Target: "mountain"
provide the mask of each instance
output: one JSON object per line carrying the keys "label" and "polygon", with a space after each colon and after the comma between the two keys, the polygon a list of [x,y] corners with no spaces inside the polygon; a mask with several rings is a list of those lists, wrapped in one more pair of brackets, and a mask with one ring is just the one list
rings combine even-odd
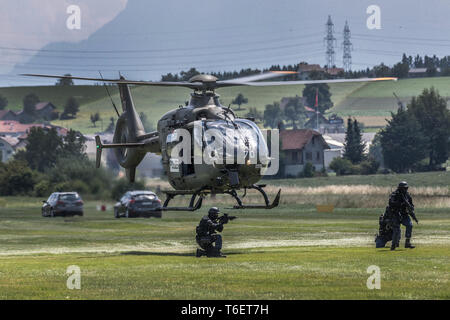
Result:
{"label": "mountain", "polygon": [[[176,73],[194,66],[203,72],[231,70],[250,67],[262,68],[275,64],[294,64],[304,61],[323,65],[325,61],[324,39],[326,18],[331,14],[335,30],[336,66],[342,66],[342,52],[340,44],[345,21],[349,21],[354,48],[353,57],[353,70],[381,63],[391,64],[399,60],[403,52],[414,55],[418,53],[444,55],[450,44],[440,39],[446,37],[443,31],[450,28],[450,20],[445,18],[450,5],[437,0],[431,0],[425,4],[419,0],[401,1],[379,0],[381,15],[381,30],[368,30],[366,21],[369,16],[366,11],[373,1],[365,0],[348,0],[344,1],[324,0],[310,1],[284,0],[277,1],[269,0],[226,1],[220,0],[165,1],[129,0],[126,8],[114,19],[95,32],[86,40],[76,43],[57,42],[49,44],[25,63],[15,67],[12,74],[28,72],[97,76],[100,69],[105,77],[117,77],[119,71],[129,78],[159,80],[161,75],[169,72]],[[437,42],[417,40],[430,37]]]}

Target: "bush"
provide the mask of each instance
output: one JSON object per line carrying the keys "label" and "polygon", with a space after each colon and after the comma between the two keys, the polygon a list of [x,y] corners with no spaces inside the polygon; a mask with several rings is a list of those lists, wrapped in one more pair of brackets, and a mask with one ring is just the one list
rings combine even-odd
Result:
{"label": "bush", "polygon": [[374,159],[372,158],[369,159],[363,161],[358,165],[360,173],[361,174],[363,175],[376,174],[380,165],[380,163]]}
{"label": "bush", "polygon": [[8,196],[11,195],[28,195],[32,192],[35,185],[35,177],[32,170],[27,166],[26,162],[17,160],[14,160],[6,163],[0,163],[0,195]]}
{"label": "bush", "polygon": [[111,191],[111,197],[115,200],[119,200],[123,195],[125,193],[128,191],[135,190],[144,190],[145,188],[145,184],[139,181],[135,181],[134,183],[130,183],[127,179],[123,178],[116,181]]}
{"label": "bush", "polygon": [[354,174],[355,170],[354,166],[353,165],[350,160],[339,157],[335,157],[331,162],[329,166],[335,173],[336,171],[336,175],[347,175]]}
{"label": "bush", "polygon": [[36,184],[34,188],[34,193],[36,197],[48,197],[53,191],[52,185],[51,185],[50,181],[46,180],[42,180]]}
{"label": "bush", "polygon": [[309,162],[307,162],[304,166],[303,170],[299,175],[299,177],[305,178],[309,178],[314,176],[315,170],[314,166]]}
{"label": "bush", "polygon": [[74,157],[69,157],[58,159],[54,168],[48,170],[47,175],[51,184],[54,185],[53,191],[76,191],[85,195],[91,196],[89,195],[103,196],[109,192],[112,182],[111,175],[103,168],[96,168],[94,162],[84,158],[73,156]]}
{"label": "bush", "polygon": [[70,192],[75,191],[82,195],[88,194],[91,193],[90,190],[90,186],[81,180],[76,179],[74,180],[62,182],[56,185],[55,187],[55,191],[60,192]]}

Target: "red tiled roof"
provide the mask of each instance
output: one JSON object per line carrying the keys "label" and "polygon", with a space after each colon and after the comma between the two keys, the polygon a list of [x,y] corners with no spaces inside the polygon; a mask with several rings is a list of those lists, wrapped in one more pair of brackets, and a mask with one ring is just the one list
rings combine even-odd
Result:
{"label": "red tiled roof", "polygon": [[17,121],[11,120],[2,120],[4,121],[0,121],[0,132],[5,133],[16,133],[25,132],[29,130],[30,128],[35,127],[43,127],[43,124],[23,124]]}
{"label": "red tiled roof", "polygon": [[6,134],[11,133],[9,134],[22,133],[27,133],[32,127],[51,128],[55,128],[57,131],[59,135],[63,135],[64,136],[68,133],[68,129],[61,127],[49,125],[41,124],[23,124],[17,121],[11,120],[2,120],[4,121],[0,121],[0,132]]}
{"label": "red tiled roof", "polygon": [[331,75],[336,75],[340,73],[340,72],[344,72],[344,69],[342,68],[328,68],[326,72]]}
{"label": "red tiled roof", "polygon": [[284,130],[280,131],[281,150],[296,150],[303,149],[314,136],[318,136],[322,137],[320,133],[314,130],[308,129],[301,129],[297,130]]}
{"label": "red tiled roof", "polygon": [[319,67],[321,66],[317,64],[300,64],[298,70],[302,72],[319,71],[323,71],[323,68]]}

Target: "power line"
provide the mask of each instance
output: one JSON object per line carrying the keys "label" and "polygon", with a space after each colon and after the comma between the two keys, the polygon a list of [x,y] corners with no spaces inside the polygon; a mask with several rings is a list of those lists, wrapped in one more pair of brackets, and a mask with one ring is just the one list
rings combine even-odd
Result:
{"label": "power line", "polygon": [[[188,54],[167,55],[159,56],[132,56],[124,57],[126,56],[113,57],[109,56],[105,57],[79,55],[75,56],[55,55],[47,55],[39,54],[39,55],[19,53],[16,52],[8,53],[10,55],[37,57],[58,58],[65,59],[89,59],[110,60],[133,59],[151,59],[166,58],[187,57],[208,56],[216,54],[234,54],[247,53],[256,51],[260,51],[277,50],[291,48],[299,48],[316,44],[318,44],[321,42],[315,41],[305,43],[301,43],[285,45],[280,45],[239,50],[221,50],[215,53],[213,52],[208,53],[208,52]],[[157,50],[160,51],[165,51],[163,50]],[[69,51],[66,52],[70,53]]]}

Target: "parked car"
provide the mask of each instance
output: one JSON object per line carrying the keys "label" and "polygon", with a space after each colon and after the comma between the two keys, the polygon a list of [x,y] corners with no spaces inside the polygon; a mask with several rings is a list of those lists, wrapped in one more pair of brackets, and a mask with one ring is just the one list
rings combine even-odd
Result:
{"label": "parked car", "polygon": [[125,193],[119,201],[115,204],[114,209],[114,214],[115,218],[119,218],[124,217],[128,218],[137,217],[154,217],[161,218],[162,214],[162,208],[160,200],[154,192],[142,190],[138,190],[136,191],[129,191]]}
{"label": "parked car", "polygon": [[44,217],[52,217],[60,215],[62,216],[71,215],[76,215],[83,216],[83,202],[80,196],[77,192],[56,192],[52,193],[48,199],[43,201],[43,205],[41,210]]}

